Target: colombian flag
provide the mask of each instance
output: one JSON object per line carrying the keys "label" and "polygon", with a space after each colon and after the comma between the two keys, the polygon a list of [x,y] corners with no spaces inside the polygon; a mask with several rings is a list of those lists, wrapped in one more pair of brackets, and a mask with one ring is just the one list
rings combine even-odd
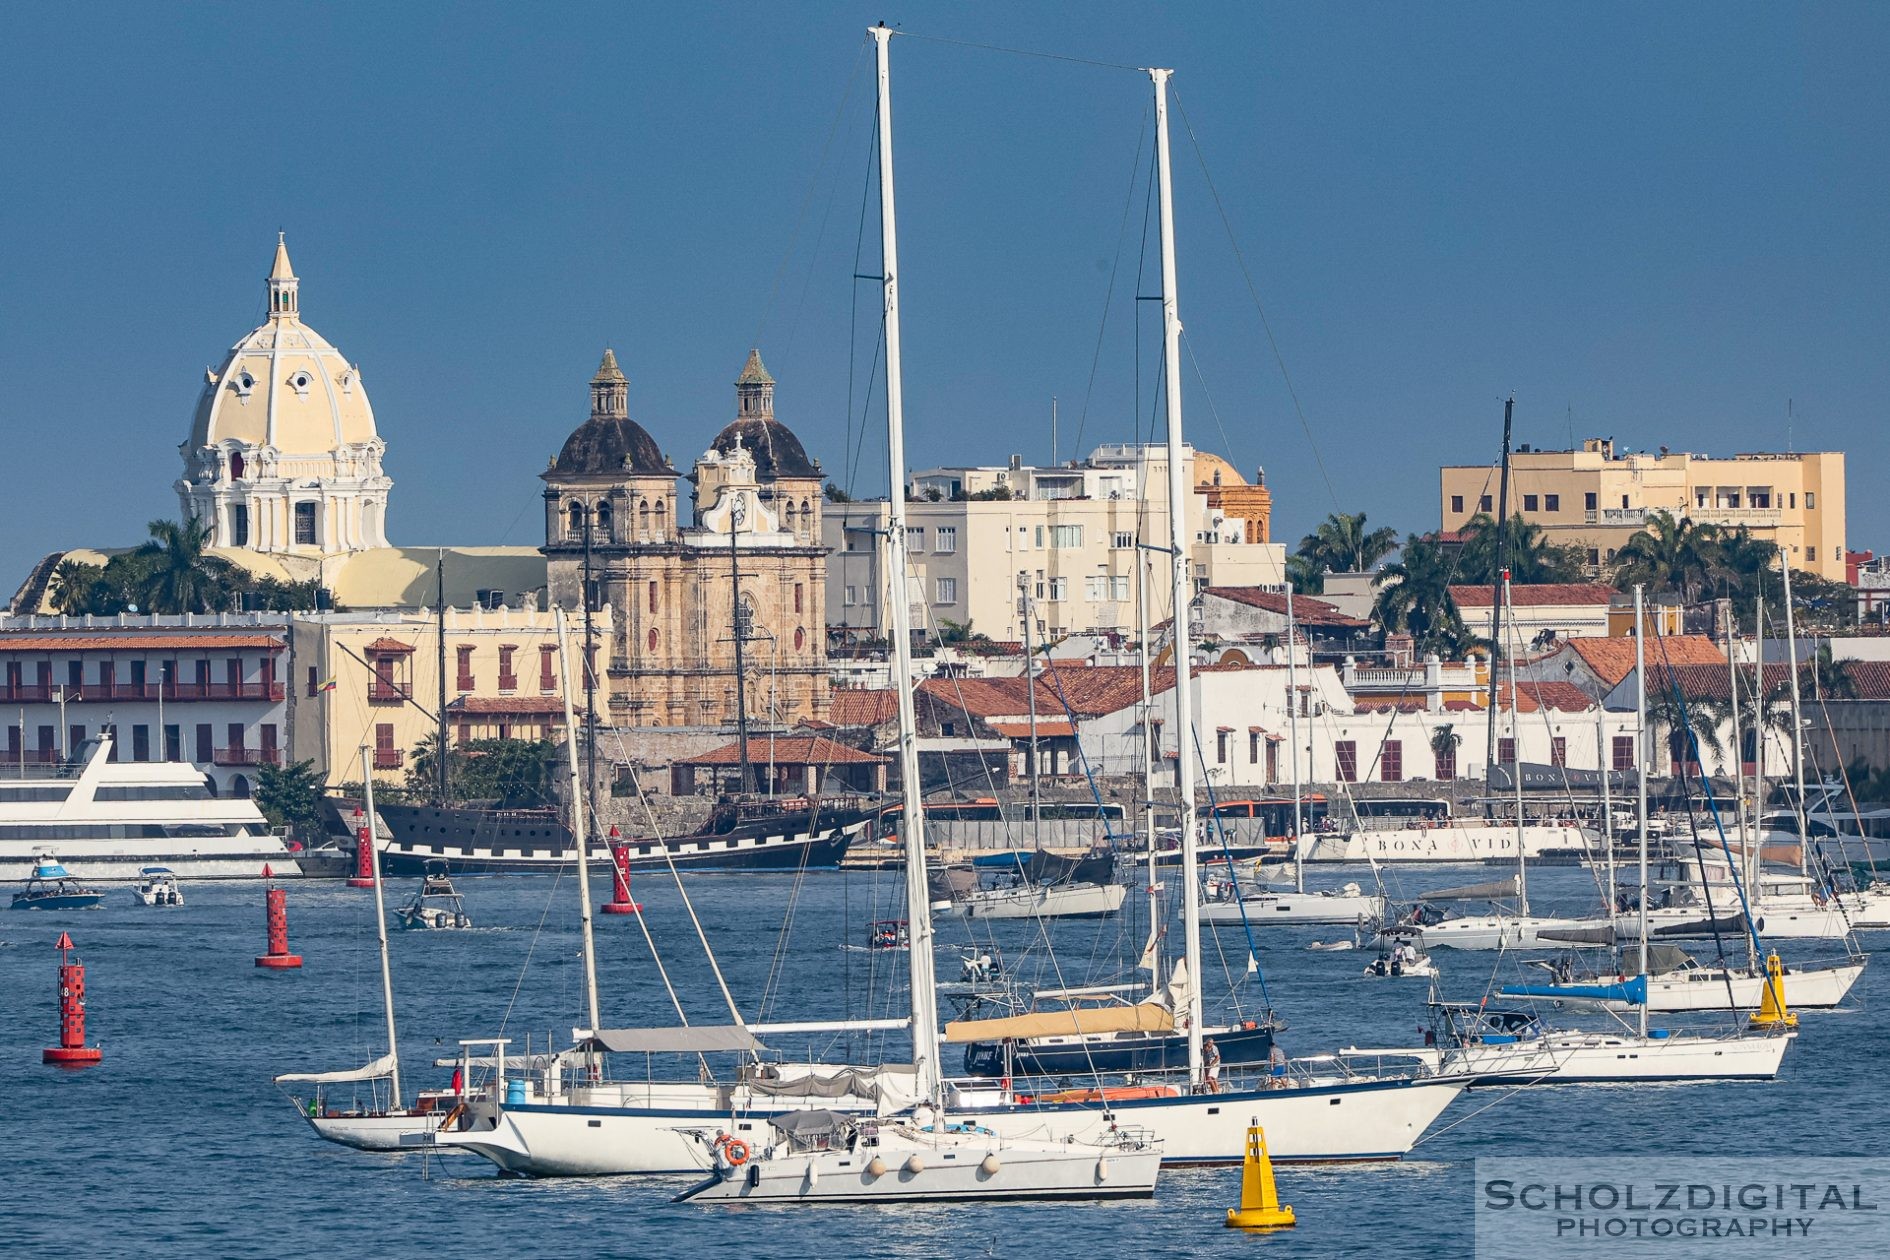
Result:
{"label": "colombian flag", "polygon": [[334,691],[337,687],[337,682],[335,678],[331,676],[319,685],[318,692],[323,693]]}

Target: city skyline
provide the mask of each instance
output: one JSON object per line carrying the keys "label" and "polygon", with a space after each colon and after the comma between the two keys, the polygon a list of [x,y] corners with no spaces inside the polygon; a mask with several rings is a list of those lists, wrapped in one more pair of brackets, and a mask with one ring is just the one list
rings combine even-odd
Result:
{"label": "city skyline", "polygon": [[[1495,457],[1503,395],[1518,394],[1517,441],[1555,448],[1605,434],[1625,449],[1846,450],[1856,471],[1847,542],[1862,549],[1885,537],[1890,508],[1861,490],[1889,453],[1874,407],[1887,391],[1884,227],[1865,212],[1884,198],[1886,175],[1861,161],[1884,117],[1885,89],[1868,68],[1890,45],[1890,19],[1864,8],[1810,6],[1704,31],[1678,10],[1519,15],[1479,5],[1421,14],[1223,10],[1219,23],[1107,7],[1079,28],[1051,9],[892,8],[916,36],[894,44],[912,465],[1046,461],[1056,395],[1060,458],[1152,435],[1153,322],[1131,343],[1146,162],[1147,80],[1131,71],[1022,58],[915,37],[924,35],[1177,69],[1176,162],[1189,439],[1273,487],[1277,538],[1290,546],[1328,511],[1362,511],[1402,532],[1435,527],[1437,467]],[[583,414],[586,379],[607,344],[630,375],[630,411],[682,467],[731,419],[728,384],[757,343],[780,380],[780,413],[837,482],[863,496],[884,490],[877,396],[866,395],[878,299],[851,275],[877,263],[871,212],[856,269],[870,120],[862,14],[836,6],[803,14],[731,8],[739,22],[572,9],[554,26],[499,9],[468,9],[452,24],[423,13],[254,15],[238,31],[212,10],[124,14],[83,45],[58,34],[59,14],[13,13],[2,99],[26,125],[3,141],[18,191],[0,217],[17,243],[0,275],[18,319],[0,345],[16,461],[49,474],[17,478],[1,559],[9,592],[49,550],[138,544],[145,520],[178,515],[174,483],[202,371],[259,320],[273,231],[289,232],[308,322],[363,368],[395,483],[386,531],[395,543],[531,544],[539,517],[537,473]],[[1292,383],[1289,392],[1240,273],[1252,273]],[[114,489],[73,502],[73,474]]]}

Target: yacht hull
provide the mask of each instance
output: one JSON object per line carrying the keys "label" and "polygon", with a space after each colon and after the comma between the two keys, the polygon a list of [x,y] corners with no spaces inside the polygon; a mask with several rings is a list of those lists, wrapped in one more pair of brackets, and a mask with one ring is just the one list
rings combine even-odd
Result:
{"label": "yacht hull", "polygon": [[[989,1128],[1005,1139],[1105,1142],[1113,1125],[1132,1125],[1148,1131],[1166,1165],[1239,1163],[1244,1158],[1247,1126],[1256,1119],[1266,1130],[1271,1157],[1277,1162],[1363,1162],[1401,1159],[1464,1087],[1464,1081],[1447,1078],[1402,1078],[1099,1103],[1022,1105],[979,1101],[980,1090],[971,1086],[950,1106],[953,1118]],[[697,1172],[707,1166],[701,1147],[682,1130],[720,1127],[751,1142],[767,1133],[766,1117],[806,1107],[803,1103],[733,1114],[725,1107],[591,1107],[564,1103],[471,1109],[469,1129],[437,1133],[435,1143],[480,1154],[507,1172],[535,1176],[592,1176]]]}
{"label": "yacht hull", "polygon": [[[672,1202],[840,1204],[1012,1200],[1086,1200],[1146,1198],[1153,1194],[1161,1162],[1160,1152],[1150,1149],[1131,1151],[1074,1147],[1031,1149],[1010,1148],[995,1140],[950,1151],[890,1152],[877,1176],[870,1170],[871,1150],[807,1152],[757,1161],[712,1178],[677,1196]],[[903,1162],[916,1157],[916,1166]]]}
{"label": "yacht hull", "polygon": [[1279,892],[1244,896],[1238,901],[1205,901],[1200,908],[1201,922],[1209,924],[1246,924],[1257,926],[1267,923],[1288,923],[1349,926],[1361,923],[1373,924],[1381,920],[1387,910],[1387,900],[1381,896],[1310,892]]}
{"label": "yacht hull", "polygon": [[[1697,1011],[1754,1010],[1761,1004],[1765,979],[1761,974],[1739,969],[1730,975],[1710,968],[1690,968],[1680,973],[1653,977],[1648,983],[1646,1007],[1651,1012],[1667,1013]],[[1794,1009],[1829,1009],[1841,1004],[1864,971],[1864,962],[1788,971],[1784,976],[1786,1005]],[[1552,985],[1532,986],[1529,996],[1557,1001],[1566,1005],[1621,1011],[1635,1009],[1626,1000],[1555,996]]]}
{"label": "yacht hull", "polygon": [[1403,938],[1415,937],[1427,951],[1445,945],[1456,949],[1484,951],[1521,948],[1570,947],[1568,942],[1544,939],[1541,932],[1560,932],[1606,926],[1605,920],[1596,922],[1535,916],[1491,915],[1470,915],[1429,925],[1400,925],[1395,936]]}
{"label": "yacht hull", "polygon": [[1085,885],[1059,885],[975,891],[934,909],[938,917],[972,919],[1098,918],[1112,916],[1120,910],[1126,897],[1126,888],[1120,884]]}
{"label": "yacht hull", "polygon": [[[1443,863],[1514,863],[1518,857],[1518,834],[1514,824],[1453,822],[1425,828],[1384,829],[1368,828],[1317,835],[1307,846],[1304,860],[1311,862],[1368,862],[1406,864]],[[1598,843],[1596,835],[1580,827],[1536,824],[1522,827],[1522,855],[1530,860],[1582,858],[1588,856]]]}

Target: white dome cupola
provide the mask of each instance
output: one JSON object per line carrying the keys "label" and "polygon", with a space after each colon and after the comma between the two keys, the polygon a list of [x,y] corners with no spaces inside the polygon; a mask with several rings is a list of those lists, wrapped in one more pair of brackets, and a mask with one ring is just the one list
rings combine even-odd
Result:
{"label": "white dome cupola", "polygon": [[181,448],[186,472],[176,486],[185,516],[210,521],[213,546],[320,557],[387,546],[384,517],[391,481],[381,472],[384,449],[358,368],[300,319],[299,284],[281,234],[266,284],[267,320],[233,346],[220,369],[208,370],[189,439]]}

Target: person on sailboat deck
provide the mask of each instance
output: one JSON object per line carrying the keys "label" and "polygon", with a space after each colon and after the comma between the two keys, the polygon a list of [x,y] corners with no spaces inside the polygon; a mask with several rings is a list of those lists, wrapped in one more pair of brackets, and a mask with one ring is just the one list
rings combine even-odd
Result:
{"label": "person on sailboat deck", "polygon": [[1203,1055],[1203,1088],[1206,1093],[1219,1093],[1218,1075],[1222,1060],[1221,1052],[1212,1038],[1204,1040],[1202,1049]]}

